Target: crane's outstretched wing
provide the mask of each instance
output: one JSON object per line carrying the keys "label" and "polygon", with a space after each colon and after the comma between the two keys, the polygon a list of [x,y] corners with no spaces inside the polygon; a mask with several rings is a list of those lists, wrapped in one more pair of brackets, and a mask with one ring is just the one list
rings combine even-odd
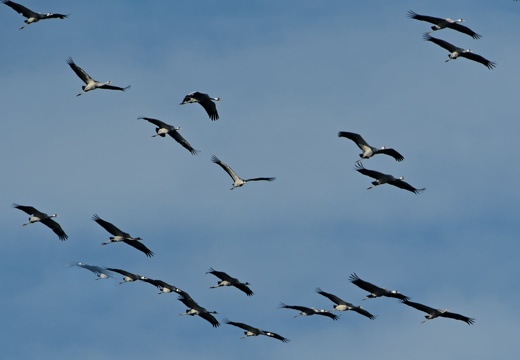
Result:
{"label": "crane's outstretched wing", "polygon": [[445,26],[447,27],[457,31],[461,32],[470,36],[474,39],[478,39],[482,37],[482,36],[474,32],[474,31],[467,27],[456,22],[452,22],[454,23],[449,23]]}
{"label": "crane's outstretched wing", "polygon": [[115,236],[121,236],[125,233],[111,223],[102,219],[96,214],[94,214],[92,218],[92,220],[93,220],[105,229],[106,231]]}
{"label": "crane's outstretched wing", "polygon": [[373,320],[377,317],[376,316],[365,310],[360,306],[355,306],[350,309],[350,310],[354,311],[372,320]]}
{"label": "crane's outstretched wing", "polygon": [[427,33],[423,33],[423,39],[434,43],[442,47],[450,52],[454,52],[461,49],[453,45],[448,42],[431,36]]}
{"label": "crane's outstretched wing", "polygon": [[337,296],[333,294],[325,292],[321,288],[317,287],[315,290],[317,293],[327,298],[337,305],[344,304],[350,304],[345,301]]}
{"label": "crane's outstretched wing", "polygon": [[417,189],[406,182],[402,180],[398,179],[396,179],[392,181],[387,182],[392,185],[412,192],[416,194],[418,194],[427,189],[425,188]]}
{"label": "crane's outstretched wing", "polygon": [[375,150],[375,153],[380,153],[388,155],[392,157],[397,161],[403,161],[404,159],[404,158],[400,153],[395,150],[391,148],[383,148]]}
{"label": "crane's outstretched wing", "polygon": [[225,170],[231,178],[235,181],[238,179],[240,179],[236,173],[227,165],[224,163],[214,155],[213,155],[211,159],[213,163],[215,163]]}
{"label": "crane's outstretched wing", "polygon": [[125,91],[131,87],[130,85],[125,87],[120,87],[108,84],[103,84],[98,87],[98,88],[102,89],[115,90],[119,90],[124,92]]}
{"label": "crane's outstretched wing", "polygon": [[489,69],[493,69],[496,65],[496,63],[488,60],[481,56],[470,51],[466,51],[468,52],[464,52],[459,55],[460,57],[464,57],[471,60],[478,62],[484,65]]}
{"label": "crane's outstretched wing", "polygon": [[83,69],[76,65],[71,57],[70,56],[67,60],[67,62],[71,68],[82,81],[86,83],[84,84],[88,84],[88,82],[93,80]]}
{"label": "crane's outstretched wing", "polygon": [[20,205],[13,203],[12,205],[13,207],[22,211],[28,214],[28,215],[32,215],[39,212],[37,209],[31,206],[26,206]]}
{"label": "crane's outstretched wing", "polygon": [[371,293],[379,292],[383,292],[387,291],[371,283],[365,281],[358,277],[357,274],[354,273],[350,275],[349,280],[354,284],[362,289],[367,291]]}
{"label": "crane's outstretched wing", "polygon": [[68,239],[68,236],[57,222],[50,218],[45,218],[47,219],[40,220],[40,222],[52,229],[54,233],[58,236],[60,240],[64,241]]}
{"label": "crane's outstretched wing", "polygon": [[343,137],[351,140],[356,143],[357,146],[362,150],[364,150],[364,147],[370,147],[370,145],[365,141],[361,135],[355,133],[349,132],[341,131],[338,133],[338,137]]}
{"label": "crane's outstretched wing", "polygon": [[141,251],[146,254],[147,257],[151,257],[154,256],[154,253],[141,242],[138,240],[130,240],[124,239],[123,242]]}
{"label": "crane's outstretched wing", "polygon": [[374,170],[372,170],[366,169],[361,162],[357,162],[355,166],[355,170],[366,176],[373,177],[371,178],[378,179],[382,177],[386,175],[382,173]]}
{"label": "crane's outstretched wing", "polygon": [[22,15],[27,18],[33,17],[37,17],[38,15],[39,14],[27,8],[22,5],[8,0],[4,0],[3,3]]}
{"label": "crane's outstretched wing", "polygon": [[189,143],[177,130],[173,129],[168,132],[171,137],[186,149],[193,155],[198,155],[199,151],[193,148]]}
{"label": "crane's outstretched wing", "polygon": [[474,323],[475,319],[471,318],[455,313],[452,313],[447,311],[442,313],[439,316],[463,321],[470,325]]}

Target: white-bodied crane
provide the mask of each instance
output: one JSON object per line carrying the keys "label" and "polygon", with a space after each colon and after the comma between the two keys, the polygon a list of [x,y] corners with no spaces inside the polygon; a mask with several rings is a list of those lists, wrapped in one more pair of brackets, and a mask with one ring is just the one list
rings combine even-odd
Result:
{"label": "white-bodied crane", "polygon": [[130,86],[124,87],[120,87],[111,85],[111,81],[107,81],[103,83],[95,80],[81,68],[74,63],[73,59],[70,56],[67,60],[67,63],[76,74],[86,85],[82,86],[83,92],[76,95],[78,96],[82,95],[82,94],[92,90],[99,89],[116,90],[125,91],[130,88]]}
{"label": "white-bodied crane", "polygon": [[254,295],[253,291],[248,287],[249,283],[247,282],[244,283],[222,271],[218,271],[212,268],[205,274],[209,273],[221,279],[216,286],[212,286],[209,288],[216,288],[224,286],[233,286],[245,293],[248,297]]}
{"label": "white-bodied crane", "polygon": [[214,163],[218,165],[225,170],[232,179],[233,180],[233,184],[231,190],[242,186],[248,182],[255,181],[266,181],[271,182],[275,180],[277,178],[273,177],[263,177],[247,179],[243,179],[238,176],[229,166],[224,163],[214,155],[213,155],[211,159],[213,163]]}
{"label": "white-bodied crane", "polygon": [[55,234],[59,237],[59,239],[63,241],[68,239],[68,235],[66,234],[58,223],[51,218],[58,217],[58,214],[49,215],[45,213],[39,211],[35,208],[31,206],[26,206],[15,204],[13,204],[13,207],[22,211],[30,215],[29,222],[23,224],[23,226],[37,222],[41,223],[52,229]]}
{"label": "white-bodied crane", "polygon": [[216,105],[213,101],[218,101],[221,99],[218,97],[211,97],[207,94],[196,91],[185,96],[183,100],[180,104],[181,105],[192,103],[198,103],[204,108],[208,115],[211,120],[215,121],[219,119],[219,115],[217,111]]}
{"label": "white-bodied crane", "polygon": [[474,53],[470,49],[466,49],[460,48],[444,40],[433,37],[426,33],[423,36],[424,40],[432,42],[442,47],[450,52],[449,57],[446,61],[447,62],[450,60],[456,59],[459,57],[463,57],[473,61],[479,62],[485,66],[489,69],[493,69],[496,65],[496,63],[488,60],[482,56]]}
{"label": "white-bodied crane", "polygon": [[[29,25],[38,21],[43,20],[55,18],[64,19],[68,17],[68,15],[55,13],[41,13],[33,11],[20,4],[8,0],[4,0],[3,3],[22,15],[26,18],[25,24]],[[25,26],[25,25],[19,28],[22,30]]]}
{"label": "white-bodied crane", "polygon": [[147,257],[151,257],[155,254],[151,250],[147,248],[144,244],[140,242],[141,238],[140,237],[134,238],[129,234],[121,230],[115,226],[111,223],[102,219],[96,214],[91,218],[108,232],[114,236],[110,237],[108,242],[103,242],[102,245],[106,245],[115,242],[123,242],[145,253]]}

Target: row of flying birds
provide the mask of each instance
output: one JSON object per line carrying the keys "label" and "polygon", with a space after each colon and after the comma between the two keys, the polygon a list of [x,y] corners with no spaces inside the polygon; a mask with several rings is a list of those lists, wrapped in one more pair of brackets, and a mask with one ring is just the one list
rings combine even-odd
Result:
{"label": "row of flying birds", "polygon": [[[220,326],[220,322],[215,317],[216,311],[209,311],[200,305],[185,291],[162,280],[153,279],[116,268],[96,266],[80,262],[72,265],[86,269],[97,275],[96,280],[113,277],[110,272],[121,274],[123,278],[120,284],[137,281],[141,281],[151,284],[159,289],[159,294],[170,293],[176,293],[179,299],[188,309],[182,315],[199,316],[210,323],[215,328]],[[353,273],[349,278],[350,282],[369,293],[363,300],[381,297],[387,297],[399,299],[404,304],[427,313],[422,323],[438,317],[443,317],[463,321],[469,325],[473,324],[475,320],[466,316],[441,309],[434,308],[415,302],[411,302],[409,297],[395,290],[388,290],[361,279],[357,274]],[[279,308],[295,310],[300,312],[293,317],[318,315],[327,317],[335,321],[340,318],[332,311],[353,311],[373,321],[377,317],[360,306],[354,305],[331,293],[324,291],[318,287],[315,292],[329,299],[334,305],[332,310],[316,309],[318,308],[296,305],[288,305],[282,302],[279,304]],[[254,292],[250,288],[250,283],[241,281],[225,272],[211,268],[205,273],[214,275],[220,279],[215,286],[209,288],[215,288],[231,286],[237,288],[248,296],[253,296]],[[244,337],[263,335],[289,343],[289,339],[274,332],[251,326],[244,323],[234,322],[224,317],[223,321],[227,324],[239,327],[245,330]]]}
{"label": "row of flying birds", "polygon": [[[469,28],[460,24],[464,19],[441,18],[418,14],[409,9],[407,16],[416,20],[428,22],[432,24],[431,29],[433,31],[441,30],[447,28],[469,35],[474,39],[479,39],[481,36]],[[493,69],[496,65],[496,63],[488,60],[482,56],[474,53],[469,49],[464,49],[456,46],[444,40],[432,37],[427,32],[422,36],[426,40],[434,43],[450,52],[448,61],[459,57],[463,57],[480,63],[484,65],[489,69]],[[25,23],[27,25],[43,20],[50,19],[65,19],[70,15],[55,13],[40,13],[31,10],[22,5],[9,0],[5,0],[2,2],[26,18]],[[125,90],[130,87],[121,88],[113,86],[109,83],[97,83],[89,82],[84,88],[84,92],[97,88],[101,88],[115,90]],[[71,66],[78,75],[86,82],[84,75],[88,76],[79,67],[75,67],[72,62]],[[217,114],[215,118],[210,116],[214,120],[219,119]],[[25,25],[19,29],[25,28]]]}

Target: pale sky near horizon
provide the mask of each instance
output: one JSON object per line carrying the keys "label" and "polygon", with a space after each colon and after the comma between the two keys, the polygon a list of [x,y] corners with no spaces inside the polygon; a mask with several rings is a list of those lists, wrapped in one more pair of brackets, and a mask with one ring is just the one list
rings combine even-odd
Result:
{"label": "pale sky near horizon", "polygon": [[[19,0],[33,11],[71,14],[66,20],[47,19],[18,30],[25,18],[0,3],[2,100],[0,223],[3,235],[0,352],[5,359],[141,359],[146,358],[231,359],[331,359],[358,358],[417,359],[511,359],[517,354],[519,253],[518,234],[520,192],[516,182],[520,175],[517,158],[519,58],[520,4],[510,0],[446,1],[225,1],[83,2]],[[174,294],[161,294],[149,284],[139,282],[120,285],[121,276],[95,282],[95,274],[69,264],[76,262],[118,268],[177,285],[215,315],[223,325],[216,329],[199,317],[177,316],[186,309]],[[427,189],[419,196],[386,184],[366,191],[372,180],[353,170],[360,151],[349,139],[337,138],[338,130],[360,133],[371,145],[393,147],[406,157],[402,163],[382,154],[362,162],[366,168],[404,177],[411,185]],[[408,9],[426,15],[466,19],[464,24],[483,36],[478,40],[446,28],[431,35],[469,49],[498,64],[494,70],[464,58],[445,62],[449,52],[421,38],[431,24],[406,18]],[[421,324],[425,314],[389,298],[362,300],[368,294],[347,281],[353,272],[376,285],[401,291],[414,301],[475,318],[474,326],[443,317]],[[332,302],[314,292],[317,286],[377,315],[373,321],[352,312],[342,313],[338,322],[319,316],[293,318],[295,311],[277,308],[279,303],[332,309]],[[94,213],[142,240],[156,255],[150,258],[126,244],[101,245],[110,235],[90,218]],[[42,223],[22,227],[28,216],[10,204],[31,205],[46,213],[53,213],[70,238],[63,243]],[[132,87],[126,92],[96,90],[77,97],[83,84],[66,63],[69,56],[96,80]],[[156,128],[140,116],[154,117],[175,126],[199,153],[195,157],[170,138],[152,138]],[[221,118],[212,122],[199,104],[178,105],[186,94],[197,90],[222,99],[216,104]],[[255,295],[250,298],[235,288],[209,289],[219,280],[206,272],[211,266],[250,283]],[[273,331],[292,340],[287,344],[264,337],[240,339],[243,330],[223,323],[224,318]],[[230,192],[231,178],[210,160],[213,153],[244,178],[275,176],[275,182],[253,182]]]}

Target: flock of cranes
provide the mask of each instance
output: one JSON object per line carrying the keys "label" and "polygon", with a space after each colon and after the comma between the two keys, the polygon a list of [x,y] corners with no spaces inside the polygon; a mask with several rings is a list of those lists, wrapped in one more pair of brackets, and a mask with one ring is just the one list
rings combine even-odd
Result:
{"label": "flock of cranes", "polygon": [[[216,311],[209,311],[200,305],[185,291],[162,280],[153,279],[116,268],[103,267],[90,265],[81,262],[73,264],[91,271],[97,276],[96,280],[111,278],[110,272],[115,272],[124,276],[120,284],[139,280],[150,284],[160,289],[158,294],[169,293],[174,293],[178,295],[178,300],[188,307],[185,313],[179,315],[197,315],[208,322],[214,327],[219,327],[220,323],[215,317]],[[462,321],[470,325],[474,323],[475,319],[445,310],[433,308],[416,302],[411,302],[409,297],[396,290],[389,290],[373,284],[360,278],[355,272],[349,276],[349,281],[361,289],[370,293],[363,300],[381,297],[386,297],[398,299],[404,304],[427,313],[423,322],[440,317],[449,318]],[[279,302],[279,308],[295,310],[300,312],[293,317],[320,315],[336,321],[340,318],[333,312],[340,312],[353,311],[371,320],[375,320],[377,316],[359,306],[354,305],[331,293],[323,291],[319,286],[314,292],[328,299],[335,305],[329,310],[300,305],[288,305],[283,302]],[[233,286],[250,296],[255,295],[246,282],[244,283],[224,272],[211,268],[205,273],[214,275],[221,279],[216,286],[210,286],[210,289],[226,286]],[[257,330],[249,335],[246,331],[246,336],[267,335],[266,331],[255,328]],[[249,325],[240,326],[224,318],[224,323],[237,326],[249,331],[245,326],[250,327]],[[279,335],[271,337],[287,342],[290,340]]]}
{"label": "flock of cranes", "polygon": [[[96,275],[96,280],[112,278],[112,272],[124,276],[120,284],[131,282],[143,282],[151,284],[159,290],[159,294],[176,293],[179,301],[187,307],[186,312],[179,315],[199,316],[216,328],[221,325],[216,316],[218,312],[208,310],[197,302],[185,291],[162,280],[153,279],[117,268],[97,266],[79,262],[72,265],[87,269]],[[398,162],[403,162],[404,156],[393,148],[383,147],[377,148],[368,144],[360,134],[340,130],[338,137],[352,140],[362,151],[355,163],[355,170],[361,174],[373,178],[372,185],[368,189],[384,184],[388,184],[416,194],[423,192],[426,188],[417,188],[404,181],[404,177],[398,177],[373,170],[366,169],[361,161],[380,154],[389,156]],[[395,290],[388,290],[363,280],[354,273],[349,278],[351,283],[369,293],[365,299],[381,297],[395,298],[405,305],[427,313],[423,322],[439,317],[444,317],[462,321],[470,325],[474,323],[474,319],[466,316],[440,309],[433,308],[416,302],[411,302],[409,297],[402,294]],[[318,315],[337,321],[341,318],[333,312],[353,311],[371,320],[375,320],[377,316],[358,305],[354,305],[331,293],[326,292],[317,286],[315,292],[331,301],[334,306],[329,310],[299,305],[288,305],[283,302],[278,303],[280,308],[295,310],[300,312],[294,317]],[[107,221],[94,214],[91,219],[112,235],[103,245],[122,242],[133,247],[151,258],[155,255],[143,242],[140,237],[134,237]],[[31,216],[25,225],[40,222],[50,228],[63,242],[69,237],[55,220],[57,214],[48,215],[31,206],[13,204],[13,207]],[[156,126],[154,137],[168,135],[194,156],[200,153],[180,133],[181,128],[151,117],[138,117]],[[410,10],[408,16],[413,19],[432,23],[432,31],[448,28],[461,32],[478,40],[481,36],[467,27],[460,25],[462,19],[455,20],[438,18],[418,14]],[[74,72],[85,84],[78,96],[96,89],[126,91],[130,86],[122,87],[111,85],[111,81],[101,82],[95,80],[69,57],[66,62]],[[444,48],[450,52],[448,60],[462,57],[479,62],[491,69],[497,64],[469,51],[459,48],[425,33],[423,38]],[[212,121],[219,120],[219,115],[215,102],[221,99],[196,91],[185,96],[180,105],[195,103],[200,104]],[[220,279],[216,285],[209,287],[214,288],[233,286],[251,298],[254,294],[248,282],[242,282],[224,272],[210,268],[207,273],[215,276]],[[3,0],[4,4],[23,15],[27,25],[41,20],[54,18],[65,19],[68,15],[48,13],[36,13],[13,1]],[[232,168],[213,155],[210,161],[221,167],[231,178],[233,182],[231,190],[242,186],[249,182],[258,181],[273,182],[276,177],[258,177],[245,179],[238,176]],[[224,318],[223,323],[244,329],[245,337],[264,335],[288,343],[289,339],[276,333]]]}
{"label": "flock of cranes", "polygon": [[[467,58],[467,59],[481,63],[489,69],[493,69],[496,65],[496,63],[488,60],[482,56],[474,53],[469,49],[464,49],[456,46],[446,41],[430,36],[429,32],[423,33],[423,39],[434,43],[450,52],[449,57],[445,62],[462,57]],[[428,22],[434,24],[431,28],[432,31],[435,31],[447,28],[469,35],[474,39],[479,39],[483,37],[467,27],[459,24],[465,20],[461,19],[453,20],[449,18],[439,18],[430,16],[420,15],[410,10],[407,15],[412,19]]]}

